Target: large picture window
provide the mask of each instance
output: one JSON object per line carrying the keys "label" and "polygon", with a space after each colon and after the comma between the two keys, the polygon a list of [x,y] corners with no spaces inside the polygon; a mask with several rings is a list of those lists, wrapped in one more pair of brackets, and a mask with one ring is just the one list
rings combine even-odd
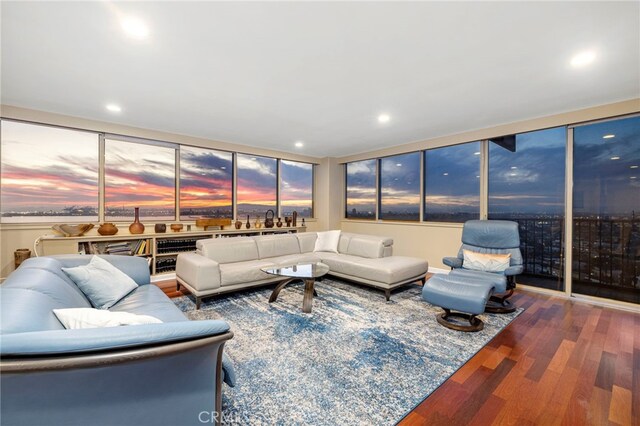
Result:
{"label": "large picture window", "polygon": [[105,215],[107,220],[128,220],[133,218],[135,207],[139,207],[141,217],[150,220],[175,220],[176,183],[175,178],[175,148],[166,146],[128,142],[110,139],[105,139]]}
{"label": "large picture window", "polygon": [[94,222],[98,220],[98,154],[99,134],[5,120],[1,120],[0,202],[2,223],[51,222],[65,223],[72,222]]}
{"label": "large picture window", "polygon": [[380,204],[379,219],[394,220],[419,221],[420,216],[420,152],[412,153],[382,158],[380,161]]}
{"label": "large picture window", "polygon": [[237,214],[238,218],[249,216],[253,219],[258,216],[263,220],[266,210],[271,209],[276,210],[277,190],[277,160],[272,158],[242,154],[237,154]]}
{"label": "large picture window", "polygon": [[572,287],[574,293],[607,298],[640,304],[640,116],[628,118],[584,125],[574,128],[573,174],[573,238]]}
{"label": "large picture window", "polygon": [[289,216],[295,211],[302,217],[309,218],[313,216],[313,165],[308,163],[304,163],[285,160],[281,160],[280,167],[280,198],[282,215]]}
{"label": "large picture window", "polygon": [[428,150],[424,154],[424,220],[428,221],[449,222],[464,222],[468,220],[479,218],[480,192],[480,161],[481,147],[480,142],[472,142],[459,145],[450,146]]}
{"label": "large picture window", "polygon": [[353,219],[375,219],[377,201],[376,190],[377,160],[364,160],[346,164],[346,218]]}
{"label": "large picture window", "polygon": [[524,273],[518,277],[518,282],[529,285],[559,290],[564,288],[562,255],[564,235],[564,208],[566,128],[561,127],[503,137],[489,140],[489,190],[488,209],[489,219],[504,219],[518,222],[524,266]]}
{"label": "large picture window", "polygon": [[232,196],[233,166],[231,153],[199,148],[183,146],[180,150],[180,220],[191,220],[203,216],[218,218],[232,218]]}

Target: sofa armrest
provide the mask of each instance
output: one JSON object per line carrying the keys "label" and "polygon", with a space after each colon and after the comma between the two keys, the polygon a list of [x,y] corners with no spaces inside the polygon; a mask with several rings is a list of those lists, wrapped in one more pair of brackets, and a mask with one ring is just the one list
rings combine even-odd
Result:
{"label": "sofa armrest", "polygon": [[523,266],[521,265],[518,265],[514,266],[509,266],[504,272],[505,276],[509,276],[518,275],[522,273],[523,271]]}
{"label": "sofa armrest", "polygon": [[135,325],[116,327],[62,330],[53,330],[0,335],[0,343],[2,358],[32,355],[44,356],[49,355],[76,354],[91,352],[109,351],[128,348],[159,346],[175,342],[195,340],[223,334],[229,332],[229,325],[224,320],[205,320],[201,321],[182,321],[167,323]]}
{"label": "sofa armrest", "polygon": [[457,257],[444,257],[443,259],[443,263],[448,266],[452,268],[461,268],[463,263],[463,260]]}
{"label": "sofa armrest", "polygon": [[221,276],[218,262],[196,253],[185,253],[177,255],[176,276],[181,280],[193,288],[199,291],[215,289],[220,287],[221,283]]}

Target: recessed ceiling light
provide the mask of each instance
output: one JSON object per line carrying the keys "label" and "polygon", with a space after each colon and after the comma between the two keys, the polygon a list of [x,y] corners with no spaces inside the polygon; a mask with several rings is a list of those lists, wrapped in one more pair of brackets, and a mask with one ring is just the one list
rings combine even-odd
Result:
{"label": "recessed ceiling light", "polygon": [[608,135],[604,135],[603,138],[604,139],[608,139],[613,138],[616,136],[613,134],[606,134]]}
{"label": "recessed ceiling light", "polygon": [[632,169],[636,169],[640,166],[636,165],[633,165],[629,167]]}
{"label": "recessed ceiling light", "polygon": [[304,146],[304,143],[301,141],[296,141],[294,145],[296,146],[294,147],[300,148]]}
{"label": "recessed ceiling light", "polygon": [[450,174],[446,172],[442,174],[444,175],[442,176],[447,176]]}
{"label": "recessed ceiling light", "polygon": [[579,53],[572,57],[570,62],[573,67],[580,67],[585,66],[589,64],[594,61],[595,57],[596,57],[595,52],[591,51],[584,51]]}
{"label": "recessed ceiling light", "polygon": [[621,158],[618,156],[615,156],[611,157],[611,160],[618,160]]}
{"label": "recessed ceiling light", "polygon": [[131,37],[138,39],[142,39],[146,38],[149,34],[149,29],[145,22],[136,17],[130,16],[126,16],[121,21],[121,27],[126,34]]}
{"label": "recessed ceiling light", "polygon": [[122,111],[121,107],[119,105],[113,104],[108,104],[105,106],[107,110],[111,112],[118,113]]}
{"label": "recessed ceiling light", "polygon": [[390,121],[390,116],[386,114],[380,114],[378,117],[378,121],[381,123],[386,123]]}
{"label": "recessed ceiling light", "polygon": [[398,167],[402,167],[402,163],[396,163],[397,168]]}
{"label": "recessed ceiling light", "polygon": [[474,155],[480,155],[480,154],[479,150],[478,152],[474,152]]}

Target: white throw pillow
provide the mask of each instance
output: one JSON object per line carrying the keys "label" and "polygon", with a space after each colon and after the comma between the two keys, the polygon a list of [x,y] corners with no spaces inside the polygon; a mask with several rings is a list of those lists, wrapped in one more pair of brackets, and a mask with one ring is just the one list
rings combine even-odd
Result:
{"label": "white throw pillow", "polygon": [[80,329],[89,328],[112,327],[127,325],[162,323],[162,321],[154,317],[146,315],[140,315],[124,312],[114,312],[90,308],[70,308],[66,309],[54,309],[53,312],[66,329]]}
{"label": "white throw pillow", "polygon": [[132,291],[138,287],[137,283],[130,277],[107,261],[97,256],[93,256],[91,260],[87,265],[61,269],[71,278],[90,301],[93,306],[99,309],[107,309],[111,307]]}
{"label": "white throw pillow", "polygon": [[338,246],[340,238],[341,230],[331,230],[333,231],[317,232],[317,239],[315,243],[314,252],[331,252],[338,253]]}
{"label": "white throw pillow", "polygon": [[464,249],[463,252],[463,268],[473,270],[491,272],[503,272],[509,267],[511,255],[509,254],[501,254],[479,253]]}

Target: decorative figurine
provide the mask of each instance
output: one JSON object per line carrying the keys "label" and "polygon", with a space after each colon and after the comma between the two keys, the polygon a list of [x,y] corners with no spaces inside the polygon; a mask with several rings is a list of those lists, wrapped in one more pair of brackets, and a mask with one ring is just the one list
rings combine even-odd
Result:
{"label": "decorative figurine", "polygon": [[306,226],[305,222],[305,218],[302,218],[302,226],[305,227]]}
{"label": "decorative figurine", "polygon": [[278,228],[282,227],[283,223],[280,216],[279,218],[278,216],[278,222],[277,220],[276,225]]}
{"label": "decorative figurine", "polygon": [[290,227],[292,223],[292,218],[288,216],[285,216],[286,227]]}
{"label": "decorative figurine", "polygon": [[259,229],[262,228],[262,223],[259,216],[257,216],[255,221],[254,223],[254,227],[255,229]]}
{"label": "decorative figurine", "polygon": [[242,225],[242,222],[239,220],[237,220],[234,225],[237,230],[241,229]]}
{"label": "decorative figurine", "polygon": [[297,227],[297,219],[298,215],[297,211],[293,211],[293,217],[292,219],[293,227]]}

